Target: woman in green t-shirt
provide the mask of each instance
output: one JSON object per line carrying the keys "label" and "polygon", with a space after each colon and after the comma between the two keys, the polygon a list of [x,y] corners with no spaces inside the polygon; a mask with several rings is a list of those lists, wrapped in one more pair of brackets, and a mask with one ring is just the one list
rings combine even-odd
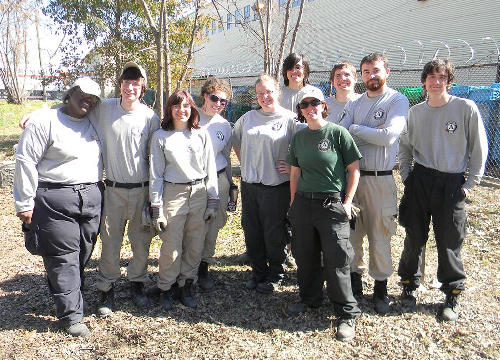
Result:
{"label": "woman in green t-shirt", "polygon": [[[292,251],[297,263],[297,275],[301,302],[287,306],[287,310],[290,315],[296,315],[309,309],[321,306],[323,282],[326,278],[328,295],[340,320],[337,329],[337,340],[346,341],[354,337],[354,318],[361,314],[351,290],[349,266],[354,252],[349,242],[349,223],[352,199],[356,190],[359,178],[359,161],[361,155],[348,131],[341,127],[326,121],[327,109],[322,92],[316,88],[301,95],[297,107],[298,118],[307,122],[308,127],[294,134],[291,141],[287,162],[291,165],[290,182],[291,204],[289,216],[293,228]],[[323,253],[323,268],[321,264],[321,253]]]}

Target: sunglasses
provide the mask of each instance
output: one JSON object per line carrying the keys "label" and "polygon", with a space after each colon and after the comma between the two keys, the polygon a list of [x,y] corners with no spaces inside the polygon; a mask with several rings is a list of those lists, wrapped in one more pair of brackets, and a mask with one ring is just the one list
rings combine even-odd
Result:
{"label": "sunglasses", "polygon": [[229,100],[221,98],[213,94],[209,96],[209,98],[211,101],[216,103],[220,101],[220,103],[222,106],[226,106]]}
{"label": "sunglasses", "polygon": [[301,109],[305,109],[310,105],[312,105],[314,108],[322,103],[322,101],[318,99],[314,99],[310,101],[301,101],[299,104],[299,108]]}

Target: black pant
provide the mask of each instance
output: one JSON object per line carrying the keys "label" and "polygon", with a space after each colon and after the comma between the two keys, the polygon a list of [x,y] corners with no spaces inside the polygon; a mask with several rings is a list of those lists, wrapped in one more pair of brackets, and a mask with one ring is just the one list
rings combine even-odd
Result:
{"label": "black pant", "polygon": [[[300,296],[302,302],[312,307],[318,307],[322,302],[322,292],[324,277],[327,283],[327,294],[334,307],[337,316],[344,318],[351,318],[361,314],[352,293],[350,275],[350,266],[353,256],[353,250],[349,240],[350,229],[347,215],[340,201],[331,199],[306,199],[297,194],[290,209],[289,215],[294,234],[292,241],[292,251],[297,264],[297,274]],[[321,252],[323,252],[323,260],[324,268],[321,267]]]}
{"label": "black pant", "polygon": [[80,188],[73,188],[67,187],[58,189],[38,188],[35,199],[35,205],[32,218],[31,231],[26,233],[26,241],[35,252],[42,256],[47,276],[49,290],[54,300],[56,307],[56,315],[63,326],[67,326],[81,321],[83,317],[83,300],[81,290],[81,283],[84,267],[90,258],[97,238],[101,212],[102,188],[100,184],[85,185]]}
{"label": "black pant", "polygon": [[267,281],[276,282],[282,279],[284,275],[286,254],[285,249],[287,240],[285,226],[285,221],[290,199],[289,182],[275,186],[271,186],[242,182],[241,186],[242,208],[242,226],[244,231],[247,253],[251,261],[254,278],[259,282]]}
{"label": "black pant", "polygon": [[402,280],[409,280],[411,288],[418,288],[421,275],[419,265],[423,248],[428,240],[429,225],[432,216],[433,226],[438,254],[438,263],[437,278],[442,284],[441,290],[448,294],[452,289],[463,290],[465,275],[460,253],[463,241],[466,234],[466,222],[465,201],[462,186],[465,180],[463,174],[444,173],[415,164],[414,168],[406,180],[404,193],[400,206],[400,224],[405,227],[406,235],[402,256],[399,264],[398,273]]}

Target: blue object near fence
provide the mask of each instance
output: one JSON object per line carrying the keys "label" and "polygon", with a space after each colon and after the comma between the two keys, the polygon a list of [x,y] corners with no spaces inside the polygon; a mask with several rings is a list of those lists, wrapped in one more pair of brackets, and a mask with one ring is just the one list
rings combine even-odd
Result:
{"label": "blue object near fence", "polygon": [[500,88],[494,87],[488,87],[484,86],[478,87],[471,86],[469,92],[468,98],[474,101],[478,107],[484,122],[488,138],[489,151],[487,163],[487,167],[500,167],[500,122],[499,118],[500,114]]}
{"label": "blue object near fence", "polygon": [[468,98],[471,88],[471,86],[457,85],[451,87],[449,92],[450,94],[455,96],[464,98]]}

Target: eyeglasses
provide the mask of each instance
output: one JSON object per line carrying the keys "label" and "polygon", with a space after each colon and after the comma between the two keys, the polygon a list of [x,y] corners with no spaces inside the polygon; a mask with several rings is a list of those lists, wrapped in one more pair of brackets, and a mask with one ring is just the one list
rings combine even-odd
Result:
{"label": "eyeglasses", "polygon": [[131,86],[134,88],[138,88],[142,86],[140,80],[123,80],[122,84],[126,87]]}
{"label": "eyeglasses", "polygon": [[228,100],[217,96],[213,94],[209,96],[209,98],[211,101],[216,103],[220,101],[220,103],[222,106],[226,106],[228,102]]}
{"label": "eyeglasses", "polygon": [[301,109],[305,109],[310,105],[312,105],[314,108],[322,103],[322,101],[318,99],[314,99],[310,101],[301,101],[299,104],[299,108]]}
{"label": "eyeglasses", "polygon": [[267,95],[269,95],[269,96],[275,92],[272,90],[267,90],[264,92],[256,92],[257,97],[261,97],[261,98]]}

